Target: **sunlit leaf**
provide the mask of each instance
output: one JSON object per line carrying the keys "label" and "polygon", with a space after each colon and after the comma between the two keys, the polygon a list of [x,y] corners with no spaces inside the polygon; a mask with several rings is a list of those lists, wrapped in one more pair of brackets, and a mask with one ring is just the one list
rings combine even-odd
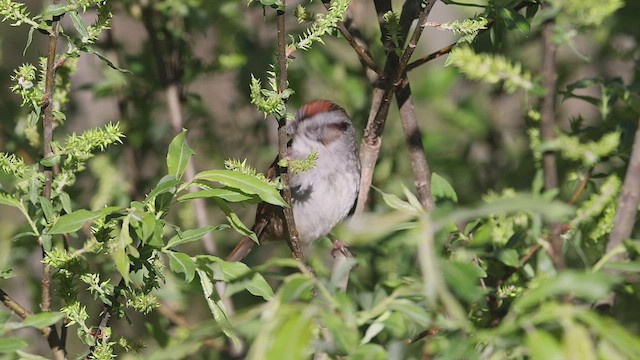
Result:
{"label": "sunlit leaf", "polygon": [[169,145],[167,156],[167,163],[168,173],[177,179],[181,179],[185,171],[190,158],[190,157],[196,153],[186,144],[185,138],[188,130],[183,129],[183,131],[174,137],[174,138]]}
{"label": "sunlit leaf", "polygon": [[438,174],[433,171],[431,178],[431,189],[432,195],[436,201],[448,200],[454,202],[452,203],[457,203],[458,201],[457,195],[455,191],[448,181]]}
{"label": "sunlit leaf", "polygon": [[174,236],[170,239],[164,249],[168,249],[175,246],[186,243],[199,240],[206,234],[211,231],[220,229],[225,227],[223,224],[218,226],[207,226],[202,228],[196,229],[192,229],[180,232]]}
{"label": "sunlit leaf", "polygon": [[22,323],[25,326],[34,327],[40,329],[47,327],[58,322],[64,318],[64,314],[57,312],[44,312],[36,314],[30,315],[25,318]]}
{"label": "sunlit leaf", "polygon": [[177,273],[183,273],[185,277],[185,282],[191,282],[195,275],[197,267],[195,263],[192,258],[188,255],[184,253],[180,252],[168,251],[163,251],[169,259],[169,264],[171,270]]}
{"label": "sunlit leaf", "polygon": [[258,196],[265,202],[276,205],[286,207],[287,205],[277,189],[276,189],[270,184],[257,178],[257,177],[234,171],[226,170],[208,170],[210,171],[199,172],[194,178],[194,180],[203,180],[215,182],[222,184],[228,187],[234,188],[248,194],[254,194]]}
{"label": "sunlit leaf", "polygon": [[77,210],[69,214],[64,215],[60,217],[56,221],[47,232],[49,234],[63,234],[78,231],[86,222],[95,220],[103,216],[122,210],[121,207],[112,206],[101,209],[97,211],[90,211],[83,209]]}

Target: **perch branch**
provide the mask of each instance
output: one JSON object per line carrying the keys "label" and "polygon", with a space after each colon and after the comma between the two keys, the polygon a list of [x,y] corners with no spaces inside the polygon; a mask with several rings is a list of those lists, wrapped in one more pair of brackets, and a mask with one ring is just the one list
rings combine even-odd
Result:
{"label": "perch branch", "polygon": [[[59,24],[60,16],[53,18],[49,37],[47,57],[47,66],[45,76],[45,92],[43,102],[43,157],[46,158],[52,155],[53,127],[53,98],[55,86],[56,52],[59,28]],[[51,311],[51,282],[52,270],[50,266],[43,263],[43,269],[41,283],[41,311],[46,312]],[[48,333],[45,335],[55,359],[66,359],[66,352],[56,330],[55,323],[48,328]],[[43,192],[43,196],[47,199],[51,199],[53,175],[53,171],[52,167],[44,166],[44,172],[45,180]],[[40,242],[43,259],[46,254],[41,240]],[[53,0],[54,5],[59,4],[60,0]]]}
{"label": "perch branch", "polygon": [[408,78],[405,74],[400,85],[396,90],[396,99],[400,112],[401,122],[405,136],[409,152],[410,160],[414,175],[414,181],[420,202],[426,211],[430,211],[435,209],[435,202],[432,196],[431,189],[431,175],[422,140],[422,134],[418,124],[411,94],[411,90]]}
{"label": "perch branch", "polygon": [[[356,40],[349,29],[345,24],[347,21],[343,22],[339,22],[337,25],[338,29],[341,33],[345,39],[354,50],[363,64],[376,73],[380,78],[384,78],[384,72],[380,68],[375,62],[365,47],[361,46]],[[326,9],[329,10],[331,6],[331,0],[321,0]]]}
{"label": "perch branch", "polygon": [[[555,60],[557,51],[557,47],[553,42],[552,38],[555,25],[553,19],[547,21],[543,24],[542,35],[542,39],[543,55],[541,72],[543,85],[546,91],[541,103],[541,118],[540,122],[541,132],[541,138],[543,142],[550,141],[555,138],[554,130],[555,124],[555,110],[556,82],[557,76]],[[564,269],[566,265],[563,253],[563,242],[561,237],[562,229],[562,224],[552,222],[551,227],[550,241],[551,245],[551,257],[555,266],[559,270]],[[542,163],[543,161],[544,185],[547,190],[558,188],[558,178],[556,160],[556,155],[553,151],[548,151],[543,154]]]}
{"label": "perch branch", "polygon": [[[289,235],[288,244],[292,252],[294,258],[300,261],[304,260],[303,254],[300,248],[298,231],[296,227],[292,209],[292,199],[291,190],[289,184],[289,176],[288,169],[282,166],[278,166],[283,186],[283,193],[285,201],[290,205],[284,208],[284,212],[285,220]],[[285,20],[285,12],[282,10],[277,10],[277,45],[278,77],[277,89],[280,94],[287,89],[287,66],[286,43]],[[286,114],[284,113],[277,117],[278,125],[278,133],[279,159],[287,159],[287,143],[286,120]]]}

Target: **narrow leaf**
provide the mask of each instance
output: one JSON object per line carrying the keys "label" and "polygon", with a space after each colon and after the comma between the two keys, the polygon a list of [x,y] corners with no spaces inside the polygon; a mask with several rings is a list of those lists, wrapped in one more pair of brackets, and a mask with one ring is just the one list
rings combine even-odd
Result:
{"label": "narrow leaf", "polygon": [[0,204],[18,208],[20,207],[20,202],[9,194],[0,192]]}
{"label": "narrow leaf", "polygon": [[459,202],[455,191],[448,181],[438,174],[433,171],[431,178],[431,187],[432,195],[435,200],[449,200],[455,203]]}
{"label": "narrow leaf", "polygon": [[64,318],[64,314],[57,312],[44,312],[40,313],[27,316],[22,323],[25,327],[29,326],[30,327],[34,327],[40,329],[47,327],[58,322]]}
{"label": "narrow leaf", "polygon": [[80,16],[77,11],[71,11],[69,14],[71,18],[73,24],[75,28],[81,36],[83,39],[84,43],[84,39],[88,39],[90,36],[84,22]]}
{"label": "narrow leaf", "polygon": [[63,234],[77,231],[83,226],[85,222],[95,220],[103,216],[122,210],[122,207],[109,207],[96,211],[90,211],[83,209],[78,210],[60,217],[56,221],[47,232],[49,234]]}
{"label": "narrow leaf", "polygon": [[250,195],[243,192],[237,189],[231,188],[213,188],[215,189],[210,189],[194,192],[189,193],[179,197],[177,201],[183,201],[195,199],[200,198],[210,198],[214,197],[222,199],[228,202],[235,202],[254,201],[258,200],[255,195]]}
{"label": "narrow leaf", "polygon": [[194,180],[205,180],[219,183],[232,188],[238,189],[247,194],[254,194],[258,196],[265,202],[276,205],[286,207],[286,203],[278,191],[271,185],[253,176],[234,171],[226,170],[210,170],[199,173],[195,176]]}
{"label": "narrow leaf", "polygon": [[167,166],[169,174],[174,176],[177,179],[181,179],[186,169],[190,157],[196,153],[186,144],[185,138],[188,130],[185,129],[174,138],[169,145],[167,156]]}
{"label": "narrow leaf", "polygon": [[201,228],[197,229],[193,229],[187,230],[183,232],[180,232],[171,238],[165,248],[166,249],[182,244],[190,242],[199,240],[207,233],[213,230],[219,229],[219,226],[208,226]]}
{"label": "narrow leaf", "polygon": [[198,268],[197,273],[200,279],[204,297],[213,316],[215,321],[220,324],[225,335],[233,342],[236,347],[239,347],[241,343],[237,335],[230,329],[230,325],[227,318],[227,312],[225,307],[219,296],[215,290],[214,284],[209,277],[206,271],[199,269]]}
{"label": "narrow leaf", "polygon": [[184,253],[180,252],[168,251],[163,251],[168,257],[171,270],[177,273],[181,273],[185,274],[185,283],[191,282],[195,275],[196,269],[196,265],[192,258],[188,255]]}
{"label": "narrow leaf", "polygon": [[132,240],[129,233],[129,216],[124,218],[120,232],[117,241],[116,246],[116,250],[111,254],[115,262],[116,268],[122,276],[126,283],[130,283],[130,264],[128,255],[126,251],[127,247],[132,243]]}
{"label": "narrow leaf", "polygon": [[222,200],[214,198],[214,200],[219,208],[224,212],[231,227],[241,234],[245,236],[249,236],[254,242],[258,243],[259,241],[255,233],[242,222],[235,212],[233,212],[229,206]]}

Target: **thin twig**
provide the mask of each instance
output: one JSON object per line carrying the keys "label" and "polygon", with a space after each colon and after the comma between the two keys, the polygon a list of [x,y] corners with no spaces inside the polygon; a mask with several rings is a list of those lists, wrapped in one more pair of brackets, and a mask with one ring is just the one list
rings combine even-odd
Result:
{"label": "thin twig", "polygon": [[[303,261],[304,257],[300,247],[298,231],[296,227],[292,209],[292,199],[291,190],[289,184],[289,174],[286,167],[278,166],[283,186],[283,195],[285,200],[289,206],[284,208],[284,216],[289,235],[288,244],[295,259]],[[277,89],[280,94],[287,88],[287,67],[286,44],[285,19],[285,12],[282,10],[277,10],[277,44],[278,78]],[[287,159],[287,144],[286,117],[284,113],[277,118],[278,124],[278,133],[279,159]]]}
{"label": "thin twig", "polygon": [[[457,43],[453,43],[436,51],[416,60],[412,62],[407,65],[407,72],[408,72],[430,61],[440,57],[447,54],[451,52],[451,51]],[[523,1],[514,6],[514,11],[518,11],[527,6],[538,6],[537,4],[529,1]],[[479,31],[479,34],[486,32],[496,23],[492,20],[487,24],[486,28]]]}
{"label": "thin twig", "polygon": [[[54,325],[39,329],[42,335],[46,338],[51,349],[55,360],[65,360],[66,358],[64,347],[60,346],[60,340],[56,329]],[[25,308],[8,295],[4,290],[0,288],[0,300],[5,306],[11,310],[21,318],[23,319],[34,314]]]}
{"label": "thin twig", "polygon": [[[550,141],[555,138],[554,130],[555,126],[555,111],[556,83],[557,75],[555,62],[557,47],[552,40],[555,23],[551,18],[543,24],[542,35],[542,39],[543,55],[541,72],[543,85],[546,91],[542,99],[541,108],[541,118],[540,122],[541,132],[541,138],[543,142]],[[561,237],[562,229],[562,224],[558,223],[551,223],[551,230],[550,238],[551,246],[551,257],[555,266],[559,270],[564,269],[566,265],[563,252],[563,241]],[[558,188],[558,178],[556,162],[556,154],[551,151],[543,153],[543,160],[544,185],[547,190]]]}
{"label": "thin twig", "polygon": [[574,205],[578,200],[582,194],[588,183],[592,173],[593,169],[594,168],[591,168],[579,183],[578,187],[574,193],[574,194],[568,203],[570,205]]}
{"label": "thin twig", "polygon": [[408,72],[428,62],[446,54],[450,53],[456,44],[457,43],[453,43],[419,59],[412,62],[407,65],[407,72]]}
{"label": "thin twig", "polygon": [[[337,25],[338,29],[347,41],[352,48],[353,48],[363,64],[364,64],[370,69],[374,71],[381,79],[385,78],[384,72],[382,70],[375,62],[365,47],[364,47],[359,44],[351,33],[349,29],[345,24],[346,20],[345,22],[339,22]],[[321,0],[326,9],[329,10],[331,6],[331,0]]]}

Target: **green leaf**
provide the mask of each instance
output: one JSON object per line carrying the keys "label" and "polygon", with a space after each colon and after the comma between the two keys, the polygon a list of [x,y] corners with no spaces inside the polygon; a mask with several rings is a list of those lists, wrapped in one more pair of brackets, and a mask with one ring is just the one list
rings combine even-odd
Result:
{"label": "green leaf", "polygon": [[592,311],[585,311],[577,314],[581,321],[587,325],[603,339],[610,343],[615,348],[622,353],[625,354],[628,359],[636,359],[640,358],[640,340],[635,333],[631,333],[612,318],[600,315]]}
{"label": "green leaf", "polygon": [[215,189],[210,189],[194,192],[189,193],[179,197],[177,201],[183,201],[200,198],[209,198],[213,197],[222,199],[228,202],[233,202],[256,201],[258,200],[255,195],[250,195],[243,192],[237,189],[231,188],[213,188]]}
{"label": "green leaf", "polygon": [[72,209],[70,197],[67,192],[61,192],[59,195],[59,199],[61,203],[62,207],[67,214],[71,213],[73,211]]}
{"label": "green leaf", "polygon": [[520,267],[520,261],[518,253],[515,249],[500,249],[497,253],[497,257],[500,261],[506,265],[511,267],[518,268]]}
{"label": "green leaf", "polygon": [[130,216],[126,216],[123,220],[121,228],[117,239],[116,246],[116,250],[111,254],[114,259],[115,264],[118,271],[120,273],[127,284],[131,282],[130,275],[130,263],[129,258],[127,252],[127,248],[133,241],[130,236],[129,230],[129,226]]}
{"label": "green leaf", "polygon": [[60,217],[57,220],[50,228],[47,233],[51,235],[56,234],[63,234],[77,231],[83,226],[85,222],[95,220],[103,216],[122,210],[124,208],[112,206],[113,207],[107,207],[97,211],[90,211],[83,209],[78,210]]}
{"label": "green leaf", "polygon": [[[264,6],[265,6],[273,8],[277,10],[284,11],[285,7],[284,3],[280,0],[257,0]],[[250,3],[255,0],[250,0],[249,3]]]}
{"label": "green leaf", "polygon": [[224,212],[226,216],[228,221],[232,228],[241,234],[245,236],[249,236],[254,242],[259,243],[259,241],[255,233],[242,222],[235,212],[233,212],[229,206],[222,200],[214,198],[214,200],[219,208]]}
{"label": "green leaf", "polygon": [[185,283],[191,282],[194,278],[197,267],[195,263],[192,258],[188,255],[184,253],[180,252],[168,251],[163,251],[168,257],[171,270],[177,273],[185,273]]}
{"label": "green leaf", "polygon": [[525,340],[532,360],[562,360],[564,357],[560,345],[552,335],[544,331],[535,329],[527,332]]}
{"label": "green leaf", "polygon": [[480,300],[482,298],[483,294],[482,290],[479,285],[479,274],[474,264],[455,261],[441,261],[440,265],[442,269],[444,278],[451,289],[459,296],[470,303]]}
{"label": "green leaf", "polygon": [[41,207],[46,220],[49,222],[52,221],[53,217],[54,217],[53,210],[53,206],[50,200],[42,196],[39,197]]}
{"label": "green leaf", "polygon": [[557,201],[544,200],[539,197],[523,194],[518,194],[512,197],[498,199],[489,203],[485,203],[475,208],[459,209],[437,217],[434,213],[435,220],[441,224],[445,224],[457,223],[498,214],[525,213],[540,214],[544,219],[556,222],[561,222],[567,219],[570,215],[574,213],[574,208],[567,204]]}
{"label": "green leaf", "polygon": [[18,200],[9,194],[1,192],[0,193],[0,204],[18,208],[20,208],[20,204],[19,200]]}
{"label": "green leaf", "polygon": [[40,329],[47,327],[58,322],[63,319],[65,315],[59,312],[44,312],[36,314],[30,315],[25,318],[22,323],[26,327],[34,327]]}
{"label": "green leaf", "polygon": [[356,360],[385,360],[389,358],[389,356],[386,351],[381,345],[375,344],[365,344],[357,349],[357,351],[352,355],[351,359]]}
{"label": "green leaf", "polygon": [[133,74],[129,70],[116,66],[113,62],[101,53],[89,46],[86,46],[82,49],[85,51],[96,56],[110,67],[113,69],[123,73]]}
{"label": "green leaf", "polygon": [[8,279],[16,276],[16,275],[11,268],[7,268],[9,269],[0,269],[0,279]]}
{"label": "green leaf", "polygon": [[228,170],[209,170],[197,174],[194,178],[194,180],[205,180],[219,183],[229,187],[237,189],[248,194],[254,194],[260,197],[264,201],[271,204],[279,206],[286,207],[286,203],[278,191],[272,185],[261,180],[256,177],[242,173]]}
{"label": "green leaf", "polygon": [[[277,325],[272,333],[262,335],[270,338],[270,345],[264,355],[264,359],[302,359],[307,358],[313,343],[313,320],[308,311],[304,311],[304,307],[300,306],[292,307],[279,312],[277,319],[281,321]],[[253,354],[249,358],[263,358]]]}
{"label": "green leaf", "polygon": [[66,11],[66,4],[52,4],[48,6],[40,16],[40,17],[44,18],[48,18],[63,15]]}
{"label": "green leaf", "polygon": [[0,339],[0,353],[12,353],[20,349],[25,348],[29,345],[26,341],[21,338],[17,337],[4,337]]}
{"label": "green leaf", "polygon": [[187,144],[185,140],[187,130],[183,128],[182,132],[175,136],[169,145],[167,156],[167,166],[169,174],[172,175],[177,179],[181,179],[185,171],[190,158],[195,153]]}
{"label": "green leaf", "polygon": [[37,355],[28,353],[20,350],[16,351],[16,353],[19,357],[20,360],[48,360],[47,358]]}
{"label": "green leaf", "polygon": [[207,271],[198,268],[196,271],[200,279],[204,297],[213,316],[215,321],[221,326],[225,335],[233,342],[236,347],[240,348],[240,340],[230,327],[227,316],[227,311],[220,297],[215,290],[214,284],[208,275]]}
{"label": "green leaf", "polygon": [[281,303],[285,304],[291,302],[299,300],[309,300],[313,297],[312,292],[314,284],[313,280],[307,275],[298,273],[290,275],[286,278],[283,284],[278,291]]}
{"label": "green leaf", "polygon": [[146,197],[144,203],[146,204],[150,201],[154,200],[158,195],[166,193],[175,193],[176,189],[175,189],[182,181],[175,179],[174,175],[167,175],[162,178],[158,183],[149,193]]}
{"label": "green leaf", "polygon": [[417,209],[413,206],[408,201],[404,201],[394,194],[386,193],[376,188],[376,189],[382,196],[384,202],[391,208],[399,211],[406,214],[417,215],[421,214],[422,212],[421,208]]}
{"label": "green leaf", "polygon": [[228,286],[226,296],[230,296],[240,290],[246,290],[253,295],[262,297],[266,300],[272,299],[274,295],[273,291],[262,275],[253,271],[245,264],[241,262],[228,262],[214,256],[203,255],[197,257],[197,261],[201,266],[206,268],[211,271],[213,280],[228,282]]}
{"label": "green leaf", "polygon": [[84,22],[80,16],[77,11],[73,11],[69,12],[70,17],[75,28],[81,36],[83,38],[83,42],[85,42],[84,39],[88,39],[90,36]]}
{"label": "green leaf", "polygon": [[168,249],[175,246],[186,243],[199,240],[207,233],[214,230],[219,230],[222,226],[207,226],[202,228],[196,229],[192,229],[180,232],[171,238],[168,242],[164,249]]}
{"label": "green leaf", "polygon": [[455,191],[448,181],[433,171],[431,178],[431,189],[432,195],[436,201],[447,200],[457,203],[458,201],[457,195]]}
{"label": "green leaf", "polygon": [[508,29],[517,29],[521,32],[526,36],[529,36],[531,30],[531,26],[528,20],[524,16],[517,12],[511,9],[506,7],[502,7],[499,11],[500,17],[505,23]]}
{"label": "green leaf", "polygon": [[563,345],[565,357],[566,359],[573,358],[584,360],[596,360],[596,353],[591,336],[586,328],[581,324],[571,321],[567,321],[562,323],[564,328]]}
{"label": "green leaf", "polygon": [[[142,214],[136,217],[133,217],[131,223],[138,237],[145,243],[149,244],[150,240],[154,234],[156,227],[156,221],[159,221],[150,213],[146,212],[142,212]],[[160,244],[160,246],[155,246],[159,244],[153,244],[154,247],[158,248],[162,247],[163,243]],[[134,215],[138,215],[137,213]]]}
{"label": "green leaf", "polygon": [[30,45],[31,45],[33,38],[33,34],[36,29],[35,27],[30,27],[29,29],[26,43],[22,53],[23,57],[26,55],[26,52]]}
{"label": "green leaf", "polygon": [[425,307],[417,305],[414,301],[412,301],[405,299],[397,299],[389,304],[389,309],[396,311],[402,314],[412,321],[418,323],[420,326],[427,327],[433,323],[432,319],[432,315]]}
{"label": "green leaf", "polygon": [[552,278],[547,279],[538,286],[528,290],[513,303],[512,309],[517,312],[521,312],[542,302],[550,297],[566,294],[571,294],[576,297],[590,301],[595,301],[600,299],[609,293],[613,285],[619,282],[619,278],[610,274],[598,273],[586,273],[575,271],[564,271]]}

